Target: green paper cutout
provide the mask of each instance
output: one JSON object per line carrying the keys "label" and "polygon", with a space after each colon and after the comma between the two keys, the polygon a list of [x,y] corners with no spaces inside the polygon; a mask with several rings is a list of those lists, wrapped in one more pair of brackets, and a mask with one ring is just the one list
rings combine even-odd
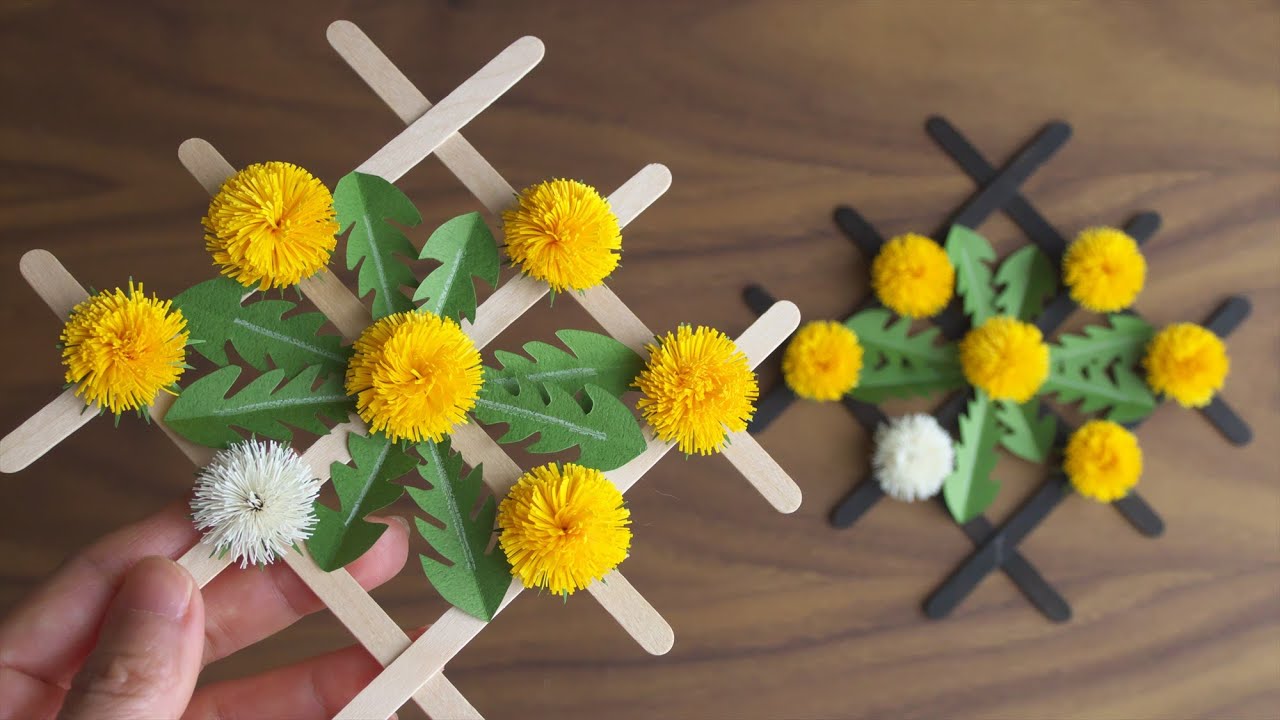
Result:
{"label": "green paper cutout", "polygon": [[994,277],[995,285],[1001,289],[994,299],[993,305],[998,313],[1031,323],[1041,312],[1047,300],[1055,294],[1057,287],[1057,275],[1049,259],[1034,245],[1027,245],[1009,255],[1001,264]]}
{"label": "green paper cutout", "polygon": [[416,466],[416,461],[406,453],[401,444],[393,442],[384,435],[365,436],[353,432],[348,435],[347,446],[353,462],[349,465],[336,462],[331,465],[331,478],[339,500],[339,509],[333,509],[319,502],[314,505],[318,522],[308,544],[308,551],[321,569],[332,572],[359,558],[374,545],[386,529],[386,524],[365,521],[368,515],[392,504],[404,493],[404,487],[393,482],[406,474]]}
{"label": "green paper cutout", "polygon": [[1081,412],[1090,413],[1106,410],[1106,419],[1121,423],[1127,423],[1146,417],[1157,406],[1157,400],[1136,368],[1155,329],[1135,314],[1108,315],[1110,326],[1096,325],[1086,327],[1081,335],[1063,334],[1051,348],[1051,362],[1050,375],[1041,390],[1041,394],[1056,394],[1062,403],[1082,402]]}
{"label": "green paper cutout", "polygon": [[977,233],[961,225],[952,225],[945,244],[946,252],[955,268],[957,292],[961,295],[965,312],[969,315],[975,328],[996,314],[992,284],[992,275],[989,265],[995,261],[996,253],[988,241]]}
{"label": "green paper cutout", "polygon": [[322,418],[342,420],[355,410],[355,401],[344,392],[342,375],[331,375],[313,390],[321,371],[319,365],[306,368],[283,384],[287,376],[284,370],[278,369],[264,373],[231,398],[225,395],[243,371],[240,367],[232,365],[220,369],[196,381],[182,391],[165,417],[164,422],[177,433],[191,441],[208,447],[221,448],[244,439],[232,427],[238,427],[257,435],[283,442],[291,441],[292,433],[285,424],[316,434],[324,434],[329,431]]}
{"label": "green paper cutout", "polygon": [[477,299],[473,277],[478,277],[486,281],[490,287],[496,286],[499,276],[500,260],[492,233],[478,211],[450,219],[434,231],[422,249],[419,259],[434,259],[443,263],[423,280],[413,296],[413,301],[427,300],[419,309],[457,320],[464,318],[474,321],[477,304]]}
{"label": "green paper cutout", "polygon": [[197,353],[220,366],[230,365],[225,345],[230,342],[240,356],[256,370],[265,371],[270,367],[269,362],[290,376],[311,365],[320,366],[322,375],[344,372],[352,350],[342,346],[340,336],[318,334],[327,319],[317,311],[284,316],[296,309],[296,304],[285,300],[260,299],[245,305],[241,301],[247,290],[233,279],[220,277],[194,286],[175,297],[173,303],[187,320],[192,347]]}
{"label": "green paper cutout", "polygon": [[991,402],[983,391],[975,389],[975,395],[969,402],[966,412],[959,420],[959,441],[956,445],[956,467],[943,485],[943,493],[948,508],[957,522],[963,525],[980,514],[994,501],[1000,485],[990,477],[996,463],[996,448],[1001,436]]}
{"label": "green paper cutout", "polygon": [[1055,437],[1056,421],[1052,415],[1040,416],[1040,401],[1034,398],[1021,405],[1011,401],[1003,400],[996,402],[995,417],[1001,428],[1000,443],[1006,450],[1019,457],[1032,462],[1041,463],[1047,459]]}
{"label": "green paper cutout", "polygon": [[540,438],[525,449],[534,453],[550,453],[577,446],[581,451],[577,464],[606,471],[618,468],[639,455],[647,445],[636,417],[622,401],[598,386],[587,384],[584,388],[590,409],[585,409],[570,393],[555,385],[539,388],[526,382],[518,382],[518,391],[514,393],[503,388],[500,383],[487,383],[482,387],[473,412],[478,421],[487,424],[506,423],[509,431],[498,440],[502,443],[518,442],[536,433]]}
{"label": "green paper cutout", "polygon": [[334,192],[334,204],[341,233],[351,229],[346,241],[346,257],[348,270],[359,266],[358,281],[359,297],[365,297],[371,289],[374,293],[372,313],[375,320],[384,316],[413,309],[413,304],[400,288],[415,285],[416,277],[404,260],[417,257],[417,252],[402,231],[388,220],[412,227],[421,223],[421,216],[410,200],[394,185],[377,176],[353,171],[339,181]]}
{"label": "green paper cutout", "polygon": [[845,321],[845,325],[855,332],[864,351],[863,366],[857,386],[849,393],[852,398],[875,404],[890,397],[908,397],[957,388],[965,385],[955,344],[936,344],[940,332],[935,326],[909,336],[912,322],[909,318],[895,316],[891,311],[881,308],[873,308],[859,312]]}
{"label": "green paper cutout", "polygon": [[633,382],[643,369],[644,361],[638,354],[624,344],[607,335],[582,330],[564,329],[555,334],[570,351],[539,341],[524,344],[525,357],[516,353],[498,350],[494,354],[502,369],[485,367],[485,384],[498,384],[509,392],[518,390],[521,381],[541,386],[554,385],[574,395],[588,384],[600,387],[617,398],[630,390]]}
{"label": "green paper cutout", "polygon": [[[418,466],[418,473],[432,486],[430,490],[410,486],[406,488],[410,496],[421,509],[443,524],[443,528],[415,516],[418,532],[434,550],[453,564],[445,565],[425,555],[420,556],[424,574],[445,600],[467,613],[486,622],[494,617],[511,582],[511,567],[503,551],[497,547],[485,554],[495,530],[496,502],[482,482],[482,468],[478,467],[463,476],[461,455],[451,451],[449,441],[438,443],[427,442],[416,446],[425,463]],[[483,493],[485,497],[478,511],[473,518],[471,512]]]}

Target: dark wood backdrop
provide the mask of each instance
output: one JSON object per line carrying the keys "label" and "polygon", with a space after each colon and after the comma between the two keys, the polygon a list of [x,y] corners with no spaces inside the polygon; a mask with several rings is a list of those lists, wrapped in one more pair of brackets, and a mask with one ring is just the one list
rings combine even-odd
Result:
{"label": "dark wood backdrop", "polygon": [[[0,426],[6,432],[58,392],[57,323],[17,274],[19,255],[37,246],[53,250],[84,283],[107,288],[134,277],[167,296],[211,275],[198,224],[207,199],[175,159],[178,142],[194,135],[212,140],[236,164],[279,158],[301,163],[332,183],[399,131],[398,121],[326,45],[325,26],[335,18],[354,19],[426,93],[437,100],[519,34],[538,34],[549,47],[544,63],[465,131],[470,140],[517,186],[560,174],[612,189],[647,161],[671,166],[674,188],[627,231],[625,263],[610,283],[652,328],[693,320],[737,333],[752,319],[738,298],[743,284],[759,280],[815,318],[838,315],[866,291],[865,265],[828,219],[836,203],[852,202],[886,232],[933,229],[972,187],[922,132],[925,116],[944,112],[998,163],[1050,118],[1070,120],[1076,137],[1025,189],[1031,201],[1066,232],[1156,209],[1166,224],[1149,246],[1150,281],[1137,306],[1153,323],[1201,319],[1231,292],[1248,294],[1256,315],[1229,340],[1233,366],[1225,394],[1254,427],[1258,441],[1243,451],[1226,445],[1197,414],[1165,405],[1140,432],[1148,463],[1141,489],[1169,523],[1158,542],[1139,537],[1111,510],[1074,497],[1024,543],[1024,552],[1075,606],[1071,624],[1046,623],[1002,576],[989,578],[949,621],[925,621],[918,605],[970,548],[937,506],[884,503],[851,532],[831,531],[824,516],[864,473],[868,438],[838,406],[797,405],[761,439],[805,490],[805,506],[793,516],[776,515],[721,459],[666,459],[629,495],[638,531],[627,574],[675,626],[677,645],[665,658],[646,657],[589,598],[523,597],[447,667],[450,678],[489,716],[753,718],[970,717],[1010,718],[1275,717],[1280,708],[1280,503],[1277,473],[1280,225],[1280,10],[1275,3],[781,2],[617,3],[56,3],[25,1],[0,10],[0,281],[3,360]],[[1,611],[92,538],[153,511],[188,489],[192,469],[161,434],[134,421],[93,423],[25,472],[0,479]],[[211,678],[246,673],[350,641],[333,618],[321,613],[209,670]],[[431,159],[402,182],[429,220],[476,207],[460,185]],[[444,607],[411,563],[376,596],[405,627],[431,622]],[[567,301],[523,321],[500,345],[591,321]],[[1004,459],[998,519],[1033,488],[1038,470]],[[1004,252],[1025,240],[999,217],[983,228]]]}

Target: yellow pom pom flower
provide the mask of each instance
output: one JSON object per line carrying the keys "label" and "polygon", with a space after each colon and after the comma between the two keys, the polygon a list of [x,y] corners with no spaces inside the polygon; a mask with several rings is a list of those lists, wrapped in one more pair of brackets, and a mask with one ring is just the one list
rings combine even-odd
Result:
{"label": "yellow pom pom flower", "polygon": [[1094,420],[1086,423],[1073,433],[1064,450],[1063,468],[1075,490],[1085,497],[1108,503],[1126,496],[1137,483],[1142,472],[1143,462],[1141,449],[1135,435],[1117,423],[1103,420]]}
{"label": "yellow pom pom flower", "polygon": [[992,399],[1025,402],[1034,396],[1048,376],[1050,367],[1050,353],[1039,329],[1033,325],[1008,317],[991,317],[979,327],[968,332],[958,345],[962,370],[969,383],[986,392]]}
{"label": "yellow pom pom flower", "polygon": [[520,195],[517,206],[503,213],[506,250],[512,261],[525,273],[547,283],[556,293],[566,289],[583,290],[601,284],[618,265],[621,248],[621,234],[619,224],[606,199],[590,186],[574,180],[555,179],[526,188]]}
{"label": "yellow pom pom flower", "polygon": [[481,356],[474,344],[455,321],[426,312],[409,311],[383,317],[365,330],[356,342],[346,373],[346,392],[356,397],[358,413],[374,431],[383,432],[392,440],[438,441],[454,427],[467,421],[466,413],[473,408],[482,382]]}
{"label": "yellow pom pom flower", "polygon": [[1067,249],[1063,259],[1063,279],[1073,300],[1086,309],[1096,312],[1115,312],[1130,307],[1144,286],[1147,265],[1136,241],[1124,232],[1114,228],[1100,227],[1083,230]]}
{"label": "yellow pom pom flower", "polygon": [[669,333],[656,344],[648,344],[649,362],[633,384],[644,394],[637,405],[659,438],[668,442],[676,441],[681,452],[706,455],[721,450],[729,432],[743,431],[754,412],[754,402],[758,396],[758,384],[745,356],[729,338],[719,331],[705,327],[680,326],[675,334]]}
{"label": "yellow pom pom flower", "polygon": [[130,282],[127,293],[120,289],[96,294],[75,306],[61,334],[63,363],[66,367],[65,381],[76,385],[75,393],[89,405],[98,404],[117,415],[126,410],[137,410],[151,405],[160,390],[175,394],[173,388],[185,369],[185,349],[188,339],[185,319],[180,310],[172,308],[171,301],[145,297],[142,285]]}
{"label": "yellow pom pom flower", "polygon": [[1177,323],[1164,328],[1149,343],[1143,361],[1149,386],[1156,392],[1166,395],[1185,407],[1202,407],[1208,404],[1214,395],[1223,387],[1230,364],[1224,343],[1211,331],[1192,323]]}
{"label": "yellow pom pom flower", "polygon": [[927,318],[941,312],[952,299],[955,281],[955,271],[944,249],[930,238],[916,234],[905,234],[893,238],[883,246],[871,265],[872,288],[880,302],[899,315],[912,318]]}
{"label": "yellow pom pom flower", "polygon": [[600,471],[570,463],[561,466],[551,463],[533,469],[523,475],[500,504],[497,513],[500,545],[512,567],[512,574],[520,579],[526,588],[544,588],[555,594],[568,595],[587,586],[611,572],[627,557],[631,539],[629,510],[624,506],[622,494]]}
{"label": "yellow pom pom flower", "polygon": [[324,269],[336,245],[337,224],[332,194],[321,182],[301,167],[283,162],[269,162],[251,165],[227,180],[213,198],[204,221],[206,246],[222,273],[249,287],[256,285],[262,290],[292,286]]}
{"label": "yellow pom pom flower", "polygon": [[800,397],[820,401],[838,400],[857,386],[863,362],[863,350],[855,333],[843,324],[830,321],[815,321],[807,324],[794,334],[782,358],[782,370],[785,382]]}

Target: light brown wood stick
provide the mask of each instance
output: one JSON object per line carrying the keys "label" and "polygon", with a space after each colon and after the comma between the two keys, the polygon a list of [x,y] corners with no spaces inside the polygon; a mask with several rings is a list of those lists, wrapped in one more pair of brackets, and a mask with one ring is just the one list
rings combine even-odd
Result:
{"label": "light brown wood stick", "polygon": [[544,44],[536,37],[526,36],[515,41],[428,111],[409,125],[405,130],[357,168],[358,172],[380,176],[390,182],[396,181],[500,97],[542,60],[545,52]]}
{"label": "light brown wood stick", "polygon": [[[370,323],[370,313],[360,300],[344,286],[337,277],[326,269],[298,283],[300,290],[330,321],[346,340],[353,341]],[[235,169],[208,141],[198,138],[191,138],[180,144],[178,153],[180,161],[188,171],[211,196],[216,194],[228,178],[235,174]],[[246,290],[246,296],[252,294],[253,290]]]}

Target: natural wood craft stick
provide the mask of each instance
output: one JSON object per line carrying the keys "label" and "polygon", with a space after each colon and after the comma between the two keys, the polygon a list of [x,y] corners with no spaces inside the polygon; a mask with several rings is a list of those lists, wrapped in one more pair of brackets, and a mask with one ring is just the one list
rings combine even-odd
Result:
{"label": "natural wood craft stick", "polygon": [[650,654],[661,655],[670,651],[674,644],[674,632],[671,627],[625,578],[621,573],[615,570],[600,580],[588,586],[587,590],[626,631]]}
{"label": "natural wood craft stick", "polygon": [[0,440],[0,472],[15,473],[27,467],[77,430],[98,416],[100,409],[96,407],[88,407],[82,398],[75,396],[73,388],[69,388]]}
{"label": "natural wood craft stick", "polygon": [[[370,322],[370,313],[356,296],[348,290],[334,274],[325,269],[299,283],[300,290],[333,324],[347,341],[354,341]],[[180,160],[187,170],[210,195],[216,194],[226,180],[235,174],[233,166],[208,142],[199,138],[191,138],[181,144],[178,152]],[[248,290],[245,295],[252,294],[253,290]]]}
{"label": "natural wood craft stick", "polygon": [[211,461],[215,452],[212,448],[205,447],[192,442],[174,432],[164,421],[165,417],[175,401],[176,397],[167,393],[162,392],[157,395],[148,412],[152,420],[183,454],[198,467],[203,467]]}
{"label": "natural wood craft stick", "polygon": [[500,97],[542,60],[545,52],[544,44],[536,37],[526,36],[515,41],[423,115],[355,170],[359,172],[380,176],[390,182],[396,181]]}
{"label": "natural wood craft stick", "polygon": [[33,249],[23,255],[19,264],[20,272],[28,284],[40,297],[59,319],[64,321],[68,318],[75,306],[89,297],[89,293],[65,268],[51,252],[41,249]]}
{"label": "natural wood craft stick", "polygon": [[[327,36],[331,45],[407,126],[411,124],[428,111],[433,105],[372,42],[358,27],[349,21],[339,20],[329,26]],[[460,133],[456,133],[437,146],[434,154],[492,214],[499,215],[514,199],[516,191]]]}

